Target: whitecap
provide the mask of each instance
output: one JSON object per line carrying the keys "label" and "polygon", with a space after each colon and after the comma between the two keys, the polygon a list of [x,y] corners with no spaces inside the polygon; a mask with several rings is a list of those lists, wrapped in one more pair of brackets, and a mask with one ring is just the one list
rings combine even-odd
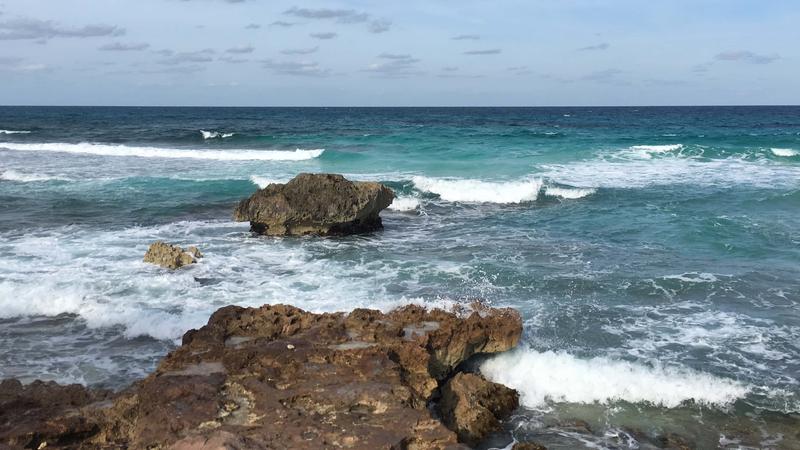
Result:
{"label": "whitecap", "polygon": [[596,193],[596,189],[592,188],[571,188],[553,187],[549,186],[545,188],[545,195],[553,197],[557,197],[565,199],[576,199],[583,198]]}
{"label": "whitecap", "polygon": [[785,157],[792,157],[796,156],[800,154],[797,150],[785,148],[771,148],[771,152],[776,156]]}
{"label": "whitecap", "polygon": [[633,151],[637,155],[644,158],[652,158],[652,154],[662,154],[681,150],[684,148],[683,144],[670,144],[668,145],[638,145],[630,147],[629,150]]}
{"label": "whitecap", "polygon": [[32,132],[30,131],[22,130],[16,131],[18,130],[0,130],[0,134],[8,134],[6,135],[15,134],[29,134]]}
{"label": "whitecap", "polygon": [[311,150],[297,149],[293,151],[283,150],[246,150],[242,149],[216,150],[183,149],[154,147],[145,147],[88,143],[71,144],[67,143],[1,143],[0,147],[16,151],[39,151],[106,156],[115,156],[157,158],[191,159],[237,161],[255,160],[270,161],[297,161],[314,159],[322,155],[325,149],[315,149]]}
{"label": "whitecap", "polygon": [[235,135],[235,133],[226,133],[214,131],[210,131],[200,130],[200,132],[202,135],[204,139],[227,138],[231,137]]}
{"label": "whitecap", "polygon": [[439,195],[443,200],[454,202],[492,203],[505,204],[515,204],[535,201],[542,186],[542,181],[537,179],[531,179],[519,181],[496,182],[468,179],[432,178],[421,176],[413,176],[412,181],[418,189]]}
{"label": "whitecap", "polygon": [[30,173],[24,173],[13,170],[6,170],[0,174],[0,180],[19,182],[24,183],[50,181],[70,181],[69,179],[64,177]]}
{"label": "whitecap", "polygon": [[690,400],[703,405],[724,407],[745,396],[751,388],[736,381],[718,377],[680,366],[647,365],[603,357],[582,359],[562,351],[537,352],[531,349],[520,349],[492,357],[481,365],[481,372],[491,381],[503,384],[519,391],[523,405],[532,408],[543,408],[550,402],[589,403],[609,403],[619,401],[635,403],[644,403],[671,408],[677,407]]}
{"label": "whitecap", "polygon": [[288,180],[268,178],[262,176],[252,175],[250,177],[250,181],[257,186],[262,189],[266,187],[271,184],[285,184]]}

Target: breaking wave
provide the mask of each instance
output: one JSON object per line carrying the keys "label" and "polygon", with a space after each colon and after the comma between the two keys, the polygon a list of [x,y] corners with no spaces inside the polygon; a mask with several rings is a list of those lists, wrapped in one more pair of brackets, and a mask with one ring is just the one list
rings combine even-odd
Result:
{"label": "breaking wave", "polygon": [[538,194],[542,187],[542,181],[538,179],[532,179],[521,181],[495,182],[467,179],[456,179],[432,178],[421,176],[414,176],[412,181],[417,189],[438,195],[444,200],[452,202],[514,204],[532,202],[538,198]]}
{"label": "breaking wave", "polygon": [[297,161],[314,159],[322,155],[325,149],[316,149],[312,150],[298,149],[293,151],[281,150],[208,150],[144,147],[87,143],[72,144],[68,143],[1,143],[0,147],[16,151],[40,151],[107,156],[139,157],[152,158],[191,159],[233,161],[261,160],[266,161]]}
{"label": "breaking wave", "polygon": [[561,351],[538,352],[531,349],[518,350],[493,357],[482,364],[481,372],[491,380],[519,390],[523,405],[532,408],[542,408],[550,402],[589,403],[607,403],[619,401],[643,403],[672,408],[689,401],[708,406],[724,407],[743,397],[750,391],[750,387],[733,380],[721,378],[682,367],[651,366],[603,357],[582,359]]}
{"label": "breaking wave", "polygon": [[231,137],[235,135],[235,133],[223,133],[221,132],[211,131],[199,130],[202,135],[204,139],[227,138]]}

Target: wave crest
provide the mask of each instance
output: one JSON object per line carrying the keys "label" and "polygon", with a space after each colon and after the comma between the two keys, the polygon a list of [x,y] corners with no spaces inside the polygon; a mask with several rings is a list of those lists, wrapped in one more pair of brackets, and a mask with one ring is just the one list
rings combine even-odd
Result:
{"label": "wave crest", "polygon": [[226,133],[214,131],[210,131],[200,130],[200,132],[202,135],[204,139],[227,138],[231,137],[235,135],[235,133]]}
{"label": "wave crest", "polygon": [[725,407],[750,392],[750,387],[735,381],[681,367],[647,366],[630,362],[602,357],[581,359],[564,352],[539,352],[528,349],[510,352],[493,357],[482,364],[481,371],[490,380],[513,388],[521,392],[521,400],[524,405],[533,408],[544,407],[549,402],[590,403],[606,403],[620,401],[635,403],[646,403],[671,408],[677,407],[690,400],[702,405]]}
{"label": "wave crest", "polygon": [[523,181],[495,182],[467,179],[448,179],[430,178],[422,176],[415,176],[411,180],[418,189],[424,191],[439,195],[443,200],[454,202],[481,203],[516,204],[535,201],[542,186],[542,180],[532,179]]}
{"label": "wave crest", "polygon": [[800,154],[797,150],[785,148],[771,148],[771,152],[776,156],[785,157],[792,157],[796,156]]}
{"label": "wave crest", "polygon": [[4,134],[8,135],[15,134],[30,134],[31,132],[32,131],[20,130],[0,130],[0,134]]}
{"label": "wave crest", "polygon": [[57,176],[38,174],[24,173],[13,170],[6,170],[0,174],[0,180],[4,180],[9,181],[25,183],[31,182],[54,181],[70,181],[68,178]]}
{"label": "wave crest", "polygon": [[144,147],[87,143],[72,144],[66,143],[1,143],[0,147],[16,151],[40,151],[107,156],[139,157],[152,158],[191,159],[237,161],[259,160],[264,161],[298,161],[314,159],[322,155],[325,149],[316,149],[312,150],[298,149],[293,151],[279,150],[206,150],[151,147]]}

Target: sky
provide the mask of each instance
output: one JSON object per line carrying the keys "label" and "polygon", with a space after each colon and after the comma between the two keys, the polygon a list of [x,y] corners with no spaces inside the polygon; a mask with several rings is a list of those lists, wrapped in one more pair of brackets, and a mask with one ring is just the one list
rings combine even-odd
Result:
{"label": "sky", "polygon": [[0,104],[48,105],[311,106],[539,106],[800,104],[800,1],[796,0],[345,0],[337,1],[277,0],[0,0]]}

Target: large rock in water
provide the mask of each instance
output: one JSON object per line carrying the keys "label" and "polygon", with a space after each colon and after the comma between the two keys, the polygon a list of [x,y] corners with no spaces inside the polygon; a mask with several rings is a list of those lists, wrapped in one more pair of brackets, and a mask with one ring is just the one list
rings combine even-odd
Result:
{"label": "large rock in water", "polygon": [[441,390],[441,398],[439,405],[445,424],[457,433],[460,441],[473,445],[483,440],[492,432],[499,431],[501,427],[500,420],[508,417],[519,405],[519,396],[516,391],[505,386],[491,382],[476,374],[470,373],[458,373],[445,383]]}
{"label": "large rock in water", "polygon": [[149,263],[173,270],[196,262],[198,258],[204,257],[197,247],[191,246],[185,250],[178,246],[166,243],[162,241],[155,241],[148,249],[144,257],[143,261]]}
{"label": "large rock in water", "polygon": [[[506,351],[517,345],[522,329],[520,316],[513,310],[475,306],[473,310],[450,312],[407,306],[388,313],[363,309],[346,313],[312,314],[290,306],[278,305],[257,308],[225,307],[214,313],[205,327],[185,333],[182,345],[163,359],[153,374],[105,402],[100,394],[83,395],[69,408],[40,409],[32,416],[23,397],[3,405],[0,423],[0,448],[7,444],[17,447],[78,448],[265,449],[463,449],[457,434],[436,418],[428,406],[463,361],[477,353]],[[468,383],[459,383],[459,407],[468,409]],[[482,384],[476,399],[497,391]],[[31,417],[22,428],[15,426],[22,416]],[[493,409],[484,401],[480,407]]]}
{"label": "large rock in water", "polygon": [[234,220],[239,221],[249,221],[253,231],[263,234],[277,236],[314,234],[319,235],[342,235],[368,232],[383,228],[379,213],[390,205],[395,197],[392,190],[381,184],[373,182],[352,182],[340,175],[328,174],[303,174],[297,176],[285,184],[271,184],[255,193],[251,197],[240,202],[234,212]]}

